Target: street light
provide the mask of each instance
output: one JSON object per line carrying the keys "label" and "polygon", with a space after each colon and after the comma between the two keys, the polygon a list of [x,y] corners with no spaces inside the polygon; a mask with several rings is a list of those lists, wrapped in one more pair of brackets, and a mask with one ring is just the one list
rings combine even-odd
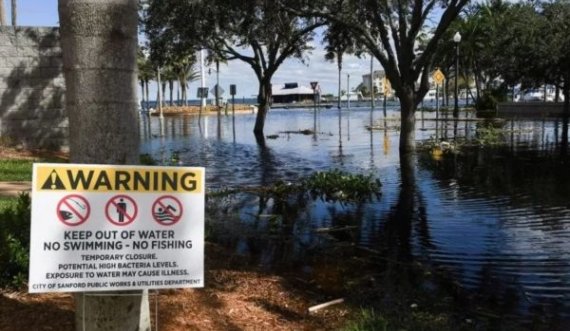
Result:
{"label": "street light", "polygon": [[454,108],[453,115],[454,117],[458,117],[458,113],[459,109],[458,104],[458,77],[459,55],[459,44],[461,41],[461,34],[457,31],[453,37],[453,40],[455,44],[456,51],[455,66],[455,81],[454,102]]}
{"label": "street light", "polygon": [[314,82],[310,82],[311,86],[312,90],[313,88],[314,106],[314,137],[316,140],[317,124],[317,96],[318,82],[316,81],[312,81]]}
{"label": "street light", "polygon": [[[215,60],[216,70],[215,68],[216,76],[216,82],[214,94],[215,94],[215,104],[217,111],[218,115],[220,115],[220,110],[219,99],[220,95],[219,91],[220,87],[219,82],[219,75],[220,71],[219,64],[220,64],[218,59]],[[212,70],[210,67],[208,70],[208,74],[211,75]]]}

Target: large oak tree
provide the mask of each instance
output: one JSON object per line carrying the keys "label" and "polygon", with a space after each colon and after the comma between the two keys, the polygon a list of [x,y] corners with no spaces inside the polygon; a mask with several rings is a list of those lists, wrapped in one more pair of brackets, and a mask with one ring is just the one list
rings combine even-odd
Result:
{"label": "large oak tree", "polygon": [[[351,32],[357,43],[364,46],[382,65],[400,102],[401,114],[400,151],[406,152],[415,150],[415,111],[429,89],[429,77],[431,73],[435,54],[442,37],[449,26],[469,2],[469,0],[322,0],[280,0],[281,5],[289,11],[296,14],[322,18]],[[417,41],[424,31],[430,31],[431,37],[419,51]]]}
{"label": "large oak tree", "polygon": [[285,60],[292,57],[302,59],[303,53],[311,48],[309,44],[313,37],[314,30],[323,24],[320,21],[311,17],[303,18],[279,8],[274,1],[264,0],[246,0],[240,1],[228,0],[195,1],[151,0],[145,16],[145,25],[151,44],[156,43],[169,46],[170,50],[196,49],[203,48],[209,49],[218,59],[243,61],[251,67],[255,74],[259,83],[258,101],[259,108],[253,132],[259,136],[263,134],[265,119],[271,103],[271,79]]}

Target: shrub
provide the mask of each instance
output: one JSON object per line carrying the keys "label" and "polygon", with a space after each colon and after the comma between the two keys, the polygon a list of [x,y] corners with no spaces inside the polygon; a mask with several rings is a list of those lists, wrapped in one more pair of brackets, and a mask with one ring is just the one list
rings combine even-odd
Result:
{"label": "shrub", "polygon": [[497,109],[498,105],[498,101],[497,99],[492,93],[488,92],[484,92],[477,101],[476,104],[476,109],[479,110],[490,110],[494,111]]}
{"label": "shrub", "polygon": [[31,202],[30,197],[27,193],[23,193],[12,203],[7,203],[0,211],[0,287],[12,287],[16,288],[21,287],[26,283],[29,263],[29,248],[30,244],[29,240],[31,212]]}

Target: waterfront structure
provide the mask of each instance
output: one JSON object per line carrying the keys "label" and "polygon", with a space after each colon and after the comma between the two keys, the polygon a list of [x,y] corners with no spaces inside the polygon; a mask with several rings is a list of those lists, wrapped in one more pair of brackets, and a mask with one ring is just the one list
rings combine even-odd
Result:
{"label": "waterfront structure", "polygon": [[272,99],[273,103],[294,103],[309,102],[313,102],[314,98],[314,91],[309,87],[301,86],[297,83],[286,83],[282,85],[276,85],[272,86]]}

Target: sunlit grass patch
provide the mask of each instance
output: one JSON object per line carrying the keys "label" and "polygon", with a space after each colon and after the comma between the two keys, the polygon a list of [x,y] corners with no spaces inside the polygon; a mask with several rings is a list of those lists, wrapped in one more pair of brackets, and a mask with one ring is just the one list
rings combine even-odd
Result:
{"label": "sunlit grass patch", "polygon": [[0,181],[31,181],[32,177],[32,170],[34,161],[30,160],[0,160]]}

